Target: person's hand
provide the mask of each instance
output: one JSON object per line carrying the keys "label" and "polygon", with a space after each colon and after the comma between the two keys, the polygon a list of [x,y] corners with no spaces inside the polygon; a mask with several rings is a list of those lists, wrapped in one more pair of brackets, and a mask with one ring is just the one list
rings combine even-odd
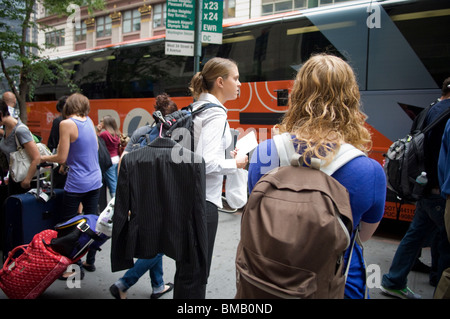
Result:
{"label": "person's hand", "polygon": [[104,126],[103,127],[103,122],[99,122],[96,127],[97,131],[97,133],[99,133],[103,130]]}
{"label": "person's hand", "polygon": [[64,175],[68,174],[67,173],[66,165],[63,164],[59,166],[59,171],[58,169],[59,174]]}
{"label": "person's hand", "polygon": [[237,168],[245,168],[247,166],[248,162],[248,157],[247,155],[243,156],[245,157],[239,156],[236,158],[236,162]]}
{"label": "person's hand", "polygon": [[30,180],[24,179],[20,184],[23,189],[27,189],[30,188],[30,184],[31,182]]}
{"label": "person's hand", "polygon": [[236,160],[236,164],[237,168],[245,168],[248,162],[248,157],[247,155],[241,156],[243,155],[238,156],[238,149],[236,148],[235,150],[231,151],[230,152],[231,157],[235,159]]}

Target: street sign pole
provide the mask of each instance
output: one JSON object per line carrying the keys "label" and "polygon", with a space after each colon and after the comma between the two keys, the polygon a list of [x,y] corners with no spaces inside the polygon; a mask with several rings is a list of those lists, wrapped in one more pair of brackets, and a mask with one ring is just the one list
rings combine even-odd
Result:
{"label": "street sign pole", "polygon": [[200,61],[202,46],[201,36],[202,32],[202,12],[203,0],[196,0],[196,25],[195,32],[194,53],[194,75],[198,72],[200,71]]}

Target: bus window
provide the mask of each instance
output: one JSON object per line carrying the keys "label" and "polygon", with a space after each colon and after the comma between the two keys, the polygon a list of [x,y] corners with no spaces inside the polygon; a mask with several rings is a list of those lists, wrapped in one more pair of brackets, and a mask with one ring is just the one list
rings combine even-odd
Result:
{"label": "bus window", "polygon": [[450,36],[450,10],[446,1],[422,1],[397,4],[384,4],[380,13],[380,28],[370,29],[369,58],[368,90],[438,89],[444,80],[450,73],[450,67],[448,63],[450,56],[450,49],[447,44]]}
{"label": "bus window", "polygon": [[[450,48],[448,44],[448,39],[450,39],[450,6],[441,0],[440,4],[443,8],[434,10],[416,8],[411,5],[407,6],[394,8],[388,12],[390,17],[430,74],[439,88],[443,82],[450,74]],[[414,8],[416,12],[408,12]]]}

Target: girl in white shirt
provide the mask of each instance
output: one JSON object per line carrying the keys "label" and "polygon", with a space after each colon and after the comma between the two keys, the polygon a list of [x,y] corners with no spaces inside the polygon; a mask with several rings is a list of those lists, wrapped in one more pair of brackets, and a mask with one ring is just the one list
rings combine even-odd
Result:
{"label": "girl in white shirt", "polygon": [[209,269],[211,264],[214,243],[218,224],[218,207],[222,207],[221,197],[222,193],[223,175],[235,173],[238,168],[244,168],[248,162],[248,157],[236,157],[236,151],[232,151],[232,159],[225,159],[225,151],[232,140],[229,126],[227,120],[227,110],[223,103],[227,101],[236,99],[239,93],[240,85],[238,67],[234,61],[222,58],[213,58],[206,63],[201,71],[194,75],[190,84],[190,89],[196,102],[192,105],[194,110],[206,103],[213,103],[219,106],[210,108],[201,112],[194,117],[194,136],[196,143],[195,152],[204,158],[206,167],[206,206],[208,241],[208,255]]}

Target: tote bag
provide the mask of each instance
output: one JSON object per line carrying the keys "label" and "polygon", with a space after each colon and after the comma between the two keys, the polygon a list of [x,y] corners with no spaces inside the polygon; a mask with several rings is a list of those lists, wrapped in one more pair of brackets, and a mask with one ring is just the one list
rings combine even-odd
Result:
{"label": "tote bag", "polygon": [[[18,183],[24,180],[28,172],[29,168],[31,164],[31,159],[27,152],[22,146],[19,141],[15,133],[15,138],[17,147],[17,151],[10,153],[10,175],[13,180]],[[46,145],[42,143],[36,143],[38,149],[41,156],[47,155],[51,155],[50,151]]]}

